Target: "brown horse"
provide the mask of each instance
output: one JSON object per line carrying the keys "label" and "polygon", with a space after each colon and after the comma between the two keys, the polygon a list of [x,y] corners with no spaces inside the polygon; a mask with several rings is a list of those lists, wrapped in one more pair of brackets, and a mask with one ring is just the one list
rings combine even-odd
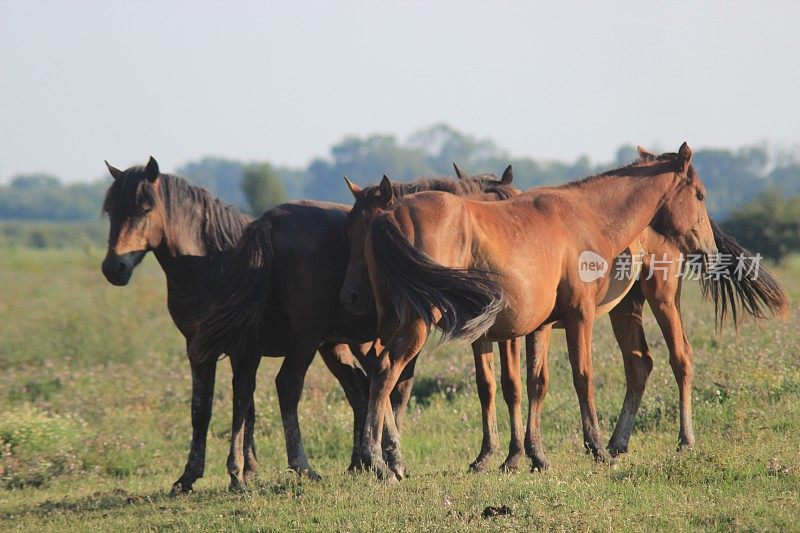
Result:
{"label": "brown horse", "polygon": [[602,446],[595,408],[591,359],[591,336],[596,302],[609,287],[606,277],[581,279],[582,253],[590,253],[607,263],[635,240],[648,225],[685,253],[717,251],[705,204],[705,189],[691,165],[691,149],[684,143],[676,154],[665,154],[549,191],[524,194],[503,202],[477,202],[450,195],[423,193],[397,203],[371,223],[364,252],[378,312],[377,360],[371,371],[370,400],[361,458],[382,476],[390,476],[380,455],[380,433],[388,394],[404,367],[425,341],[434,323],[443,331],[443,338],[502,340],[525,335],[533,337],[559,320],[565,329],[576,391],[581,409],[584,443],[598,460],[608,460],[608,454]]}
{"label": "brown horse", "polygon": [[[355,313],[365,313],[373,303],[363,250],[369,223],[398,199],[416,193],[430,190],[426,183],[392,184],[385,175],[379,185],[362,188],[346,179],[347,185],[354,197],[355,203],[348,215],[345,229],[350,249],[350,256],[340,295],[343,305]],[[471,471],[480,472],[486,470],[488,459],[499,449],[499,442],[494,404],[496,388],[494,376],[492,343],[479,340],[471,343],[475,363],[477,388],[482,407],[483,440],[479,454],[469,467]],[[498,342],[501,365],[501,385],[509,410],[512,432],[508,455],[501,468],[508,470],[515,470],[524,453],[524,431],[521,415],[521,382],[519,373],[520,343],[515,339]],[[496,187],[486,187],[481,191],[459,188],[452,190],[454,194],[466,195],[473,199],[486,200],[506,199],[521,193],[513,185],[513,169],[508,165]],[[455,174],[464,184],[475,183],[475,179],[488,179],[489,175],[471,176],[465,173],[454,164]],[[413,376],[414,365],[412,361],[404,373],[408,376]],[[401,404],[392,401],[395,417],[401,416],[397,411]]]}
{"label": "brown horse", "polygon": [[[273,347],[269,354],[286,354],[286,359],[276,381],[290,391],[288,399],[280,398],[290,466],[311,472],[301,441],[296,411],[306,371],[319,346],[349,344],[358,351],[362,343],[374,341],[376,324],[374,312],[365,307],[359,310],[362,314],[351,313],[341,305],[339,295],[347,264],[349,250],[344,229],[349,206],[319,202],[302,201],[285,204],[266,213],[248,227],[229,260],[224,263],[224,278],[216,290],[211,303],[203,308],[196,334],[189,343],[190,358],[195,365],[214,358],[220,353],[228,353],[234,368],[234,425],[229,466],[233,484],[241,483],[237,476],[240,471],[242,421],[252,402],[256,371],[260,359],[250,346],[265,344]],[[483,176],[466,181],[450,179],[419,179],[409,184],[398,185],[392,192],[403,196],[405,190],[436,190],[468,195],[487,195],[503,190],[508,186],[492,177]],[[394,418],[399,419],[410,393],[410,367],[408,380],[403,379],[394,397],[397,417],[386,414],[388,425],[383,449],[394,472],[402,477],[404,470],[403,461],[395,442],[400,442]],[[362,393],[364,410],[354,409],[354,453],[351,469],[359,466],[358,436],[366,415],[366,381]],[[354,403],[357,403],[358,389],[353,388]],[[288,364],[292,372],[283,372]]]}
{"label": "brown horse", "polygon": [[[103,275],[114,285],[123,286],[127,284],[134,269],[149,251],[153,252],[165,273],[167,281],[167,306],[173,321],[186,339],[192,374],[192,395],[191,410],[193,433],[189,455],[184,472],[172,487],[174,492],[188,492],[204,472],[206,439],[211,413],[217,358],[222,352],[198,360],[193,354],[191,342],[197,332],[198,316],[209,306],[213,288],[225,273],[222,265],[253,219],[215,199],[205,190],[175,176],[160,173],[157,162],[152,157],[146,166],[119,170],[107,164],[114,181],[107,192],[103,208],[110,218],[108,252],[102,264]],[[251,396],[249,403],[237,396],[236,401],[247,406],[244,412],[236,411],[240,418],[234,417],[236,452],[228,457],[233,487],[255,474],[257,461],[253,435],[255,411]],[[355,413],[362,413],[367,380],[344,345],[323,344],[319,349],[326,364],[341,383]],[[292,405],[294,373],[297,363],[288,357],[276,379],[282,408]],[[255,342],[247,348],[256,360],[263,354],[283,352],[282,339],[273,336],[263,342]],[[278,329],[286,321],[278,315],[268,325]],[[287,424],[287,441],[300,437],[291,431],[291,424]],[[292,467],[301,470],[308,464],[289,462]],[[341,211],[339,216],[343,221],[345,212]]]}
{"label": "brown horse", "polygon": [[[655,275],[642,275],[629,292],[610,312],[612,327],[622,353],[626,379],[626,395],[608,449],[612,456],[626,452],[638,408],[653,364],[642,326],[643,305],[646,300],[655,316],[669,350],[671,367],[678,387],[680,418],[678,441],[679,449],[691,448],[694,443],[691,406],[692,348],[684,332],[680,308],[683,256],[675,246],[648,226],[636,240],[636,247],[642,258],[642,273],[658,271]],[[788,311],[788,296],[781,285],[764,266],[753,261],[751,254],[712,222],[712,228],[719,253],[735,260],[719,266],[715,276],[706,272],[698,278],[702,285],[703,293],[714,301],[717,324],[719,328],[729,313],[737,330],[744,313],[759,319],[772,317],[785,318]],[[550,329],[546,328],[529,339],[528,372],[529,415],[525,443],[526,452],[532,458],[534,469],[546,468],[547,463],[541,442],[540,427],[541,409],[549,378],[546,363]],[[652,160],[656,157],[639,146],[639,155],[644,160]],[[744,276],[736,272],[737,264],[752,274]],[[478,382],[495,379],[492,374],[477,377]],[[509,405],[509,412],[515,412],[514,406]],[[545,195],[549,189],[540,189]]]}

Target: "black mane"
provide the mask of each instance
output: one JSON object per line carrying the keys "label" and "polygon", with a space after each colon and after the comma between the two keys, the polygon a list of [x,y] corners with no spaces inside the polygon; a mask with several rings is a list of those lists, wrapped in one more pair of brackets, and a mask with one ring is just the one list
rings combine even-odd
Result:
{"label": "black mane", "polygon": [[159,174],[158,187],[153,187],[145,177],[144,167],[136,166],[125,171],[112,184],[107,191],[101,212],[121,218],[128,218],[143,212],[145,208],[154,206],[156,201],[155,195],[160,194],[171,231],[178,235],[182,230],[191,231],[200,231],[201,238],[207,252],[230,249],[238,243],[246,226],[251,222],[252,218],[241,213],[237,208],[228,205],[215,198],[208,190],[193,184],[183,178],[168,174]]}

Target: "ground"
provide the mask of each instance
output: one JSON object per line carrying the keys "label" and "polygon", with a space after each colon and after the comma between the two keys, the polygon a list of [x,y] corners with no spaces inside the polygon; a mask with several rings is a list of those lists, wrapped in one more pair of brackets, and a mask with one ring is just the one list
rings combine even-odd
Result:
{"label": "ground", "polygon": [[[789,321],[745,324],[737,339],[730,327],[717,337],[713,324],[713,307],[702,301],[694,281],[684,291],[684,318],[695,353],[694,407],[697,444],[693,452],[677,453],[677,390],[669,367],[667,349],[648,310],[645,324],[656,361],[628,453],[613,466],[595,465],[582,449],[578,413],[562,333],[556,331],[551,349],[551,386],[544,408],[543,435],[553,468],[546,472],[468,474],[467,466],[480,448],[480,417],[469,348],[461,343],[429,348],[417,366],[418,379],[402,435],[410,477],[395,485],[386,485],[365,474],[345,474],[350,455],[352,417],[340,389],[319,360],[312,364],[301,405],[301,427],[312,464],[325,479],[316,483],[288,473],[274,382],[280,360],[265,360],[259,372],[257,438],[260,472],[253,486],[241,495],[227,492],[226,468],[231,398],[228,362],[220,361],[206,472],[191,495],[172,498],[168,490],[182,471],[190,438],[190,380],[182,339],[170,321],[165,307],[165,281],[152,256],[139,267],[128,288],[111,287],[98,270],[102,254],[97,249],[44,251],[3,248],[0,257],[0,530],[24,530],[185,528],[261,530],[381,530],[403,528],[438,530],[491,529],[619,530],[800,530],[800,308],[800,260],[794,259],[775,269],[793,296]],[[594,355],[599,413],[605,438],[609,436],[624,394],[623,366],[606,317],[596,325]],[[486,507],[506,505],[512,514],[486,519],[480,516]],[[498,403],[501,439],[508,439],[507,417],[501,396]],[[499,467],[504,453],[493,459]]]}

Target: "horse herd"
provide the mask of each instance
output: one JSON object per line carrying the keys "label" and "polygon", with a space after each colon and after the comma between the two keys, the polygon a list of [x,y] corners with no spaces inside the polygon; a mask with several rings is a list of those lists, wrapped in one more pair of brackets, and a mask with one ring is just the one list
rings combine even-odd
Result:
{"label": "horse herd", "polygon": [[[217,360],[227,353],[233,370],[233,418],[228,470],[233,490],[249,482],[258,467],[254,440],[256,372],[262,356],[284,357],[276,382],[290,469],[316,479],[303,446],[297,411],[306,372],[317,351],[342,387],[355,416],[350,470],[369,469],[387,481],[405,477],[399,431],[412,388],[416,360],[434,326],[442,331],[442,339],[459,338],[472,343],[483,424],[482,448],[469,469],[482,472],[499,446],[496,422],[492,341],[499,344],[502,392],[510,414],[511,438],[503,469],[516,470],[526,455],[536,470],[548,467],[540,430],[542,406],[548,387],[548,342],[553,328],[564,328],[586,447],[602,463],[627,450],[636,414],[653,364],[642,325],[643,305],[647,301],[664,336],[678,388],[680,412],[679,447],[694,445],[691,402],[692,351],[683,329],[679,303],[685,254],[750,256],[710,220],[705,204],[706,190],[691,162],[691,151],[685,142],[676,153],[654,155],[640,148],[637,162],[566,185],[521,191],[515,188],[510,165],[502,175],[467,176],[457,166],[455,178],[420,178],[408,183],[392,183],[385,175],[379,185],[363,188],[344,178],[355,200],[353,206],[315,201],[295,201],[278,206],[254,220],[181,178],[160,172],[156,160],[122,171],[106,163],[113,179],[102,208],[110,217],[109,247],[101,268],[109,283],[126,286],[136,265],[152,250],[166,275],[168,311],[186,340],[192,378],[192,440],[186,467],[172,490],[186,493],[203,474]],[[702,292],[714,302],[718,324],[729,314],[737,325],[744,312],[758,318],[786,316],[789,299],[779,282],[761,265],[747,258],[754,275],[701,276]],[[595,317],[608,311],[623,358],[627,391],[609,446],[603,445],[595,408],[592,360],[592,330]],[[643,269],[658,258],[662,263],[660,275],[631,275],[620,283],[608,270],[588,280],[581,274],[580,257],[588,251],[604,265],[631,253],[640,257]],[[528,421],[523,426],[520,366],[521,336],[526,338]]]}

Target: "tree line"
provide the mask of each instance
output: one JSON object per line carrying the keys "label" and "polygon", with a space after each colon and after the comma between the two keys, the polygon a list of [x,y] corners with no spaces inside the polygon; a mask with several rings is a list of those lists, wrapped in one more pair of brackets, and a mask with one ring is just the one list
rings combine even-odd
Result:
{"label": "tree line", "polygon": [[[347,203],[352,200],[341,179],[345,175],[361,184],[376,183],[384,173],[397,180],[407,180],[417,176],[451,175],[453,161],[470,173],[499,172],[509,163],[514,166],[515,182],[522,189],[561,183],[629,163],[636,158],[635,146],[626,145],[619,148],[613,161],[597,165],[583,155],[570,162],[511,156],[491,140],[475,138],[441,123],[417,132],[404,142],[391,135],[376,134],[363,137],[347,137],[332,147],[328,156],[315,158],[305,168],[273,167],[267,162],[246,162],[217,158],[206,158],[186,163],[175,172],[210,190],[213,194],[245,211],[257,214],[286,199],[310,198]],[[790,245],[793,226],[790,219],[798,213],[791,207],[776,209],[771,207],[800,193],[800,151],[777,151],[766,146],[749,146],[738,149],[696,149],[692,160],[709,191],[708,208],[714,219],[731,222],[744,239],[763,244],[767,238],[744,223],[745,218],[761,217],[762,222],[770,217],[782,217],[781,229],[772,233],[781,241],[773,253]],[[47,221],[78,221],[97,220],[104,193],[110,182],[110,177],[86,183],[64,184],[54,176],[35,174],[16,176],[0,188],[0,220]],[[647,147],[656,152],[659,147]]]}

